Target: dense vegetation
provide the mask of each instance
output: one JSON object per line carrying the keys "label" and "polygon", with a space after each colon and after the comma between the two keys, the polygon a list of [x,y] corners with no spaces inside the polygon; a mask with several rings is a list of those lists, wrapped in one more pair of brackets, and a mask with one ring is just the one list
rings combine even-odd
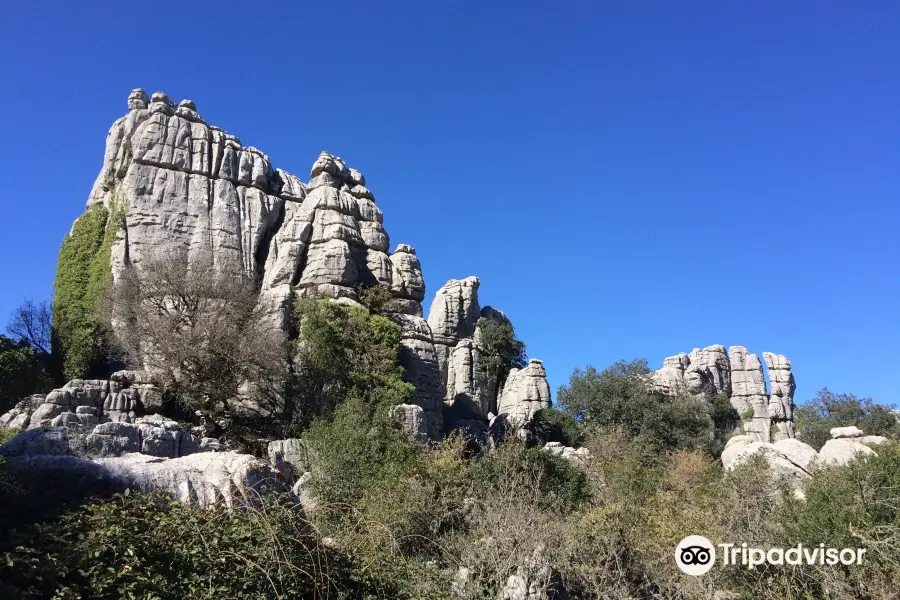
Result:
{"label": "dense vegetation", "polygon": [[836,394],[826,388],[818,392],[814,398],[795,410],[795,418],[798,438],[819,450],[830,437],[830,428],[855,425],[868,435],[878,435],[900,440],[900,421],[890,408],[873,402],[872,398],[859,398],[851,394]]}
{"label": "dense vegetation", "polygon": [[53,309],[54,341],[53,353],[62,356],[63,372],[67,380],[95,375],[104,368],[105,329],[101,315],[110,279],[110,254],[116,228],[108,210],[103,205],[95,204],[76,220],[70,233],[64,238],[58,258]]}

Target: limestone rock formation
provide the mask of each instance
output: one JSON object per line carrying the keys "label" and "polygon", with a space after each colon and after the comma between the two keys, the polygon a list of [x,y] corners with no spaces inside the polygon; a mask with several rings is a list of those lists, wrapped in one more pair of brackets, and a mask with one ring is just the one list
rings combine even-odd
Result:
{"label": "limestone rock formation", "polygon": [[[67,428],[37,428],[22,432],[0,447],[0,454],[8,459],[11,473],[15,476],[24,476],[38,481],[63,477],[77,488],[67,490],[72,494],[106,494],[130,489],[138,492],[167,493],[184,502],[203,506],[218,503],[228,506],[255,501],[258,493],[282,488],[272,467],[251,456],[230,452],[198,452],[176,458],[168,458],[135,452],[92,460],[72,455]],[[108,423],[107,426],[128,428],[124,436],[134,441],[134,432],[139,426],[123,423]],[[168,453],[166,445],[153,442],[148,449]],[[157,439],[152,434],[143,441]]]}
{"label": "limestone rock formation", "polygon": [[310,471],[311,462],[308,449],[303,440],[296,438],[271,441],[268,445],[267,451],[270,462],[283,477],[289,486],[299,481],[300,477]]}
{"label": "limestone rock formation", "polygon": [[768,371],[770,386],[770,391],[768,407],[768,413],[774,427],[773,436],[776,440],[794,437],[793,408],[793,398],[796,386],[789,359],[783,355],[778,355],[764,351],[763,355]]}
{"label": "limestone rock formation", "polygon": [[530,358],[528,366],[523,369],[512,369],[504,385],[498,401],[498,413],[507,415],[513,425],[521,427],[529,421],[537,411],[551,406],[551,395],[542,361]]}
{"label": "limestone rock formation", "polygon": [[831,432],[832,439],[827,441],[817,453],[811,446],[793,438],[783,438],[773,442],[758,441],[747,435],[738,435],[730,438],[720,458],[726,470],[731,470],[758,454],[765,456],[769,465],[777,475],[784,478],[795,487],[799,487],[809,476],[811,469],[817,465],[827,467],[842,466],[858,458],[877,455],[870,446],[889,442],[886,438],[879,436],[865,436],[861,430],[854,426],[832,428]]}
{"label": "limestone rock formation", "polygon": [[109,422],[97,425],[85,439],[85,451],[92,456],[105,457],[113,457],[128,453],[140,453],[150,456],[168,458],[177,458],[205,450],[197,439],[187,432],[177,423],[155,414],[136,419],[134,423],[120,422]]}
{"label": "limestone rock formation", "polygon": [[745,435],[740,435],[730,438],[721,456],[722,463],[726,470],[732,470],[753,456],[759,454],[763,455],[776,475],[783,477],[794,486],[799,486],[809,475],[812,468],[819,460],[819,456],[812,447],[795,439],[784,439],[773,443],[769,442],[755,441],[752,437]]}
{"label": "limestone rock formation", "polygon": [[423,409],[430,439],[440,439],[444,430],[443,405],[443,390],[438,359],[431,331],[427,321],[420,316],[400,313],[392,315],[392,319],[400,326],[402,347],[400,352],[399,361],[406,371],[406,376],[416,389],[416,404]]}
{"label": "limestone rock formation", "polygon": [[109,380],[73,380],[45,395],[35,395],[21,401],[12,409],[0,417],[0,426],[16,429],[36,428],[50,426],[92,426],[106,421],[128,422],[152,410],[158,410],[161,405],[161,393],[149,380],[147,374],[141,371],[120,371],[112,374]]}
{"label": "limestone rock formation", "polygon": [[429,437],[428,432],[428,428],[424,412],[420,406],[416,405],[401,404],[394,407],[391,411],[391,415],[397,424],[411,437],[419,441],[426,441]]}
{"label": "limestone rock formation", "polygon": [[658,389],[670,395],[685,393],[711,398],[718,393],[728,393],[732,405],[742,418],[742,430],[754,440],[762,442],[775,441],[794,437],[793,415],[793,395],[796,387],[789,360],[784,356],[767,352],[763,353],[769,372],[771,391],[767,393],[765,377],[759,357],[741,346],[731,346],[726,354],[724,346],[714,345],[703,348],[696,348],[689,354],[684,353],[666,358],[662,367],[652,374],[653,382]]}
{"label": "limestone rock formation", "polygon": [[476,277],[468,277],[461,280],[450,280],[437,292],[429,310],[428,323],[432,331],[442,382],[446,383],[449,358],[452,351],[460,340],[474,337],[477,322],[481,315],[478,299],[478,289],[481,281]]}

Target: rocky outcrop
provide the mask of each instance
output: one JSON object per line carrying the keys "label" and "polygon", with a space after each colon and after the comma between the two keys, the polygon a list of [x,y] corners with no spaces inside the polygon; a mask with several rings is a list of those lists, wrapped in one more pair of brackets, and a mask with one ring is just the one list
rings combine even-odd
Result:
{"label": "rocky outcrop", "polygon": [[394,407],[391,411],[391,415],[394,420],[404,431],[408,435],[414,439],[425,442],[428,438],[428,428],[424,412],[421,407],[417,405],[402,404]]}
{"label": "rocky outcrop", "polygon": [[867,436],[855,426],[833,428],[831,431],[832,439],[827,441],[818,452],[810,446],[794,438],[783,438],[773,442],[764,442],[758,441],[747,435],[738,435],[729,439],[721,456],[722,463],[726,470],[732,470],[754,456],[761,455],[765,457],[770,467],[776,475],[785,479],[795,487],[799,487],[809,476],[812,469],[817,466],[826,467],[843,466],[855,459],[878,455],[871,447],[890,442],[887,438],[879,436]]}
{"label": "rocky outcrop", "polygon": [[85,452],[92,456],[103,457],[120,456],[126,453],[140,453],[150,456],[168,458],[177,458],[206,450],[197,439],[187,432],[176,422],[156,414],[136,419],[134,423],[120,422],[110,422],[97,425],[85,439]]}
{"label": "rocky outcrop", "polygon": [[270,462],[281,475],[289,487],[298,481],[302,475],[310,471],[311,465],[309,451],[303,440],[296,438],[285,439],[273,441],[268,444],[267,451]]}
{"label": "rocky outcrop", "polygon": [[61,388],[53,390],[45,396],[41,395],[31,396],[17,403],[15,407],[0,417],[0,425],[13,429],[22,429],[52,426],[91,426],[104,422],[129,422],[146,413],[162,407],[161,392],[151,383],[147,374],[141,371],[118,371],[107,380],[72,380]]}
{"label": "rocky outcrop", "polygon": [[796,387],[794,377],[792,373],[790,360],[785,355],[778,355],[768,352],[764,352],[763,357],[767,367],[769,377],[770,391],[768,406],[768,414],[774,428],[772,432],[774,440],[783,439],[794,437],[793,408],[793,398]]}
{"label": "rocky outcrop", "polygon": [[480,314],[478,295],[480,280],[476,277],[468,277],[461,280],[450,280],[438,290],[429,310],[428,323],[432,331],[442,382],[446,384],[448,376],[448,366],[450,355],[460,340],[473,337]]}
{"label": "rocky outcrop", "polygon": [[754,440],[767,442],[771,440],[771,422],[768,409],[769,400],[766,391],[766,386],[761,363],[757,355],[750,353],[743,346],[730,346],[729,351],[729,359],[731,364],[732,382],[731,404],[742,418],[744,431]]}
{"label": "rocky outcrop", "polygon": [[513,425],[521,427],[529,421],[537,411],[551,406],[551,398],[550,391],[542,361],[532,358],[524,369],[512,369],[504,385],[498,401],[498,410],[500,414],[505,414]]}
{"label": "rocky outcrop", "polygon": [[399,361],[406,371],[406,378],[416,387],[416,404],[423,409],[430,438],[441,439],[444,429],[443,404],[443,387],[441,381],[440,368],[431,330],[427,322],[420,316],[405,314],[393,314],[392,319],[400,326],[401,346]]}
{"label": "rocky outcrop", "polygon": [[726,354],[724,346],[715,345],[704,348],[696,348],[689,354],[684,353],[666,358],[661,368],[653,373],[653,382],[657,388],[669,395],[684,393],[701,396],[709,399],[720,393],[729,394],[731,404],[742,418],[742,430],[754,440],[762,442],[775,441],[794,437],[793,415],[793,396],[796,387],[789,360],[785,356],[764,352],[772,390],[768,393],[762,365],[757,355],[750,353],[743,346],[731,346]]}
{"label": "rocky outcrop", "polygon": [[232,452],[198,452],[175,458],[167,458],[159,454],[173,454],[165,438],[152,431],[148,434],[140,430],[140,426],[124,423],[107,423],[114,428],[125,428],[98,434],[108,436],[121,433],[120,437],[158,454],[133,453],[92,459],[72,455],[68,430],[64,428],[38,428],[22,432],[0,447],[0,454],[9,460],[10,472],[17,477],[26,477],[35,482],[63,479],[74,488],[63,490],[72,495],[106,494],[130,489],[137,492],[166,493],[184,502],[203,506],[219,503],[229,506],[256,501],[257,494],[282,488],[272,467],[251,456]]}
{"label": "rocky outcrop", "polygon": [[589,462],[591,457],[589,449],[585,447],[577,448],[566,446],[559,442],[548,442],[543,446],[543,450],[555,456],[557,456],[576,464],[585,464]]}

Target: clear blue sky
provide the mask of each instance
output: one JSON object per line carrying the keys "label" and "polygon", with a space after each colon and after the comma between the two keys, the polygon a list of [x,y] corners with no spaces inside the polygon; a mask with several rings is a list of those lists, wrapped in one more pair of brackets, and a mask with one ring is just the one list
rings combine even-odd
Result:
{"label": "clear blue sky", "polygon": [[58,244],[83,207],[102,162],[105,135],[112,121],[126,112],[126,96],[135,86],[195,101],[203,117],[267,152],[275,164],[306,179],[319,150],[328,149],[362,171],[382,208],[392,242],[416,246],[431,296],[446,279],[479,275],[482,301],[508,312],[532,356],[544,359],[554,391],[578,365],[604,366],[620,358],[646,357],[655,368],[668,355],[715,343],[786,353],[793,361],[801,401],[823,386],[896,403],[900,394],[900,2],[762,2],[471,2],[215,3],[156,2],[9,2],[0,21],[0,162],[3,166],[0,317],[26,297],[50,297]]}

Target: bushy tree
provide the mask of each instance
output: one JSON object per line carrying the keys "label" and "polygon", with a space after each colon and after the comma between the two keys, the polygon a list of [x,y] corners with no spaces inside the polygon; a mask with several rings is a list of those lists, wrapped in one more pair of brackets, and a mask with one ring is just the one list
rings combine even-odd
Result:
{"label": "bushy tree", "polygon": [[483,367],[486,378],[495,396],[492,401],[496,399],[508,375],[511,368],[524,368],[527,364],[526,344],[517,338],[512,324],[508,320],[481,317],[477,322],[475,339],[479,356],[479,362]]}
{"label": "bushy tree", "polygon": [[860,398],[851,394],[837,394],[825,388],[812,399],[795,410],[796,433],[798,438],[818,449],[831,438],[830,428],[845,426],[856,426],[869,435],[878,435],[900,440],[900,425],[897,414],[893,412],[891,407],[875,403],[871,398]]}
{"label": "bushy tree", "polygon": [[19,341],[0,335],[0,414],[6,412],[19,400],[29,395],[37,393],[45,393],[52,388],[53,381],[47,371],[45,358],[39,354],[25,341]]}
{"label": "bushy tree", "polygon": [[198,410],[217,418],[254,406],[270,412],[277,408],[277,394],[271,391],[284,383],[287,361],[286,341],[280,331],[270,325],[258,306],[255,282],[240,271],[229,272],[214,265],[210,257],[193,257],[190,262],[185,253],[156,254],[143,259],[137,268],[132,266],[125,269],[113,289],[110,301],[111,320],[115,325],[115,338],[119,349],[133,366],[148,368],[165,393],[190,410]]}
{"label": "bushy tree", "polygon": [[707,445],[713,437],[713,425],[709,412],[709,405],[702,399],[684,395],[671,398],[653,386],[646,360],[638,359],[627,363],[621,360],[600,372],[590,365],[583,371],[577,368],[570,378],[569,384],[561,386],[557,392],[558,404],[584,426],[617,429],[629,435],[642,438],[647,443],[663,449],[681,449]]}
{"label": "bushy tree", "polygon": [[328,418],[339,403],[352,397],[363,403],[367,412],[411,402],[415,391],[412,385],[402,379],[404,372],[398,361],[400,350],[400,328],[385,316],[374,314],[363,308],[343,306],[328,300],[307,298],[296,302],[294,313],[299,334],[295,342],[295,371],[290,397],[292,421],[298,430],[305,428],[316,418]]}

